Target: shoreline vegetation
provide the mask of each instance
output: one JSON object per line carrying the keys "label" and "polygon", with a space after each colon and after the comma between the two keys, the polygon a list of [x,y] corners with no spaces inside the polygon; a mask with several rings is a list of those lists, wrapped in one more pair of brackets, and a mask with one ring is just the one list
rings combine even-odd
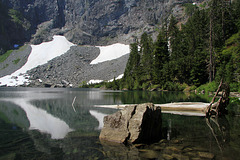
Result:
{"label": "shoreline vegetation", "polygon": [[[206,94],[211,97],[215,94],[218,87],[217,83],[214,81],[215,82],[207,83],[202,85],[197,88],[196,86],[189,86],[185,85],[185,87],[184,87],[179,90],[179,88],[176,90],[166,90],[159,88],[151,88],[151,87],[145,90],[148,91],[167,91],[165,92],[172,91],[177,91],[184,92],[188,93],[189,92],[197,94]],[[126,91],[129,89],[123,88],[125,89],[120,89],[117,87],[113,87],[113,83],[114,84],[120,83],[118,82],[122,80],[121,79],[110,82],[103,82],[91,84],[88,84],[86,83],[80,86],[80,88],[95,88],[111,90],[119,90]],[[231,87],[232,85],[230,84],[230,97],[240,97],[240,94],[238,90],[235,89],[237,88]],[[144,90],[142,89],[137,89],[140,90]]]}

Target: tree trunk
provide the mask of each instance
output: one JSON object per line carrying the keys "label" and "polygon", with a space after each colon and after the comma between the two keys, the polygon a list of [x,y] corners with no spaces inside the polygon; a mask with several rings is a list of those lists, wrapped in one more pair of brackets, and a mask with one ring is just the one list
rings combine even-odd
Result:
{"label": "tree trunk", "polygon": [[213,32],[212,34],[213,30],[212,23],[213,22],[212,15],[212,11],[210,11],[210,25],[209,40],[209,55],[210,53],[209,62],[209,67],[208,65],[209,71],[209,82],[212,82],[213,80],[213,42],[212,44],[213,40]]}

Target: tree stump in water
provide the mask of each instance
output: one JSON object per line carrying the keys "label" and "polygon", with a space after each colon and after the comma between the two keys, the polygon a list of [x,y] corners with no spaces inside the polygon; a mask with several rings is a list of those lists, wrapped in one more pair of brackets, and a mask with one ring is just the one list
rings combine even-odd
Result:
{"label": "tree stump in water", "polygon": [[[217,91],[210,104],[207,108],[206,111],[206,117],[211,117],[209,116],[214,115],[218,116],[226,114],[227,112],[226,108],[229,103],[229,101],[230,89],[228,84],[224,83],[221,81]],[[216,103],[215,100],[217,96],[220,91],[221,90],[222,90],[222,94],[218,101]]]}

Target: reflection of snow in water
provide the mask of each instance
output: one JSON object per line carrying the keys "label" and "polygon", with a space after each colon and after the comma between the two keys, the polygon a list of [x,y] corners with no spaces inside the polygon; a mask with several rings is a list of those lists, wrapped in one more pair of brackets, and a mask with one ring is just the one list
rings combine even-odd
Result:
{"label": "reflection of snow in water", "polygon": [[104,124],[103,121],[105,116],[107,116],[107,114],[104,114],[100,112],[94,110],[90,110],[90,114],[96,118],[98,120],[99,124],[98,128],[96,129],[102,129]]}
{"label": "reflection of snow in water", "polygon": [[29,129],[32,130],[38,130],[43,133],[47,133],[50,134],[52,139],[61,139],[65,137],[69,132],[73,131],[63,120],[59,119],[48,113],[44,110],[36,107],[29,102],[28,100],[24,99],[5,99],[5,101],[9,101],[14,103],[14,104],[18,105],[25,111],[27,116],[30,123],[30,125]]}

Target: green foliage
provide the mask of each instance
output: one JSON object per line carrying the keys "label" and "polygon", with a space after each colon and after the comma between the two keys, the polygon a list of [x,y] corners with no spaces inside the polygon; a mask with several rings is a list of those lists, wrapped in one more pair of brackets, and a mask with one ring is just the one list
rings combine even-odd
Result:
{"label": "green foliage", "polygon": [[[240,113],[240,99],[236,97],[230,97],[229,100],[230,98],[229,102],[230,102],[228,106],[227,107],[228,113],[229,115],[233,115],[232,117],[234,117],[234,115],[235,115],[239,115]],[[239,122],[234,121],[235,123],[239,124]]]}
{"label": "green foliage", "polygon": [[139,82],[136,80],[134,83],[133,90],[137,90],[141,89]]}
{"label": "green foliage", "polygon": [[201,8],[205,8],[207,5],[207,3],[205,2],[203,3],[201,3],[200,6]]}
{"label": "green foliage", "polygon": [[184,84],[177,83],[168,81],[168,83],[167,81],[164,85],[164,89],[165,89],[169,91],[184,91],[184,88],[185,90],[188,86],[188,85],[184,83]]}
{"label": "green foliage", "polygon": [[226,40],[225,44],[226,46],[230,46],[237,45],[240,41],[240,32],[237,33],[233,35],[228,39]]}
{"label": "green foliage", "polygon": [[237,97],[230,97],[230,103],[234,103],[240,105],[240,99]]}
{"label": "green foliage", "polygon": [[82,81],[79,86],[79,88],[89,88],[89,87],[86,81]]}
{"label": "green foliage", "polygon": [[138,49],[138,44],[136,43],[130,45],[130,50],[131,50],[129,58],[124,74],[123,80],[121,82],[121,87],[119,86],[122,90],[123,88],[132,89],[137,89],[139,88],[135,85],[139,85],[139,83],[137,82],[139,79],[139,74],[141,70],[140,67],[140,55]]}
{"label": "green foliage", "polygon": [[152,71],[153,67],[153,45],[152,38],[145,32],[144,32],[141,37],[140,45],[141,49],[140,47],[141,62],[140,60],[142,68],[141,69],[142,71],[142,75],[144,75],[144,77],[148,77],[150,79],[152,78],[153,70]]}
{"label": "green foliage", "polygon": [[13,61],[14,64],[18,64],[20,60],[19,58]]}
{"label": "green foliage", "polygon": [[142,85],[142,89],[144,90],[148,90],[151,86],[150,82],[144,82]]}
{"label": "green foliage", "polygon": [[215,92],[218,88],[219,83],[218,83],[214,81],[209,83],[204,84],[197,88],[197,92],[200,92],[204,90],[206,93],[211,92]]}
{"label": "green foliage", "polygon": [[9,15],[12,19],[13,22],[21,25],[23,24],[23,19],[22,21],[23,18],[20,12],[16,10],[12,9],[9,10]]}
{"label": "green foliage", "polygon": [[240,82],[240,41],[240,32],[238,32],[230,37],[230,38],[226,40],[225,45],[223,48],[222,52],[220,52],[219,59],[220,64],[218,68],[217,76],[222,78],[229,83],[231,83]]}
{"label": "green foliage", "polygon": [[120,80],[115,80],[115,76],[114,79],[112,82],[106,82],[105,85],[106,88],[114,90],[119,90],[120,88]]}
{"label": "green foliage", "polygon": [[230,91],[233,92],[240,92],[240,83],[234,82],[235,83],[230,83]]}
{"label": "green foliage", "polygon": [[10,50],[5,53],[6,54],[0,55],[0,62],[4,62],[9,56],[13,51],[14,50]]}
{"label": "green foliage", "polygon": [[92,87],[95,88],[100,88],[104,85],[101,83],[97,83],[99,84],[96,84]]}
{"label": "green foliage", "polygon": [[30,22],[27,21],[19,11],[13,9],[9,9],[8,14],[11,18],[11,21],[15,23],[15,24],[20,26],[27,30],[30,29],[31,25]]}
{"label": "green foliage", "polygon": [[167,39],[164,34],[163,32],[160,32],[158,36],[157,40],[154,45],[153,56],[153,77],[154,83],[158,84],[162,84],[167,81],[165,76],[163,76],[166,71],[165,72],[166,68],[165,69],[164,65],[169,62],[169,55],[167,43]]}
{"label": "green foliage", "polygon": [[185,9],[185,13],[189,16],[190,16],[194,13],[197,8],[197,6],[191,3],[188,3],[184,4]]}

